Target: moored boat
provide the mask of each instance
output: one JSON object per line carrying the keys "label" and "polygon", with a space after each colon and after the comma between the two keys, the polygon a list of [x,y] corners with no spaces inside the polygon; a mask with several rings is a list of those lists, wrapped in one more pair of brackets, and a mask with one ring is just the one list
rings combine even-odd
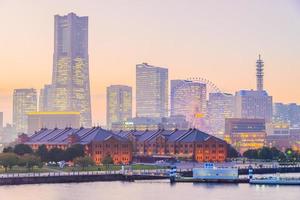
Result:
{"label": "moored boat", "polygon": [[280,177],[274,177],[274,176],[272,177],[254,178],[249,180],[250,185],[251,184],[264,185],[300,185],[300,178],[296,178]]}

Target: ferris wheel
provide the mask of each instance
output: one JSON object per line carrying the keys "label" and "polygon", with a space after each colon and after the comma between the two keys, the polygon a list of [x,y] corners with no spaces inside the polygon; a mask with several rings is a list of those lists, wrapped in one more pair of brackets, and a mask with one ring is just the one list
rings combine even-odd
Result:
{"label": "ferris wheel", "polygon": [[209,128],[208,119],[206,115],[207,113],[207,99],[209,93],[218,93],[226,95],[227,94],[222,93],[220,89],[216,85],[210,81],[204,78],[197,77],[188,78],[183,80],[173,80],[171,89],[171,97],[170,95],[171,103],[171,107],[170,112],[171,116],[185,116],[185,118],[188,123],[189,128],[197,128],[203,131],[209,132]]}

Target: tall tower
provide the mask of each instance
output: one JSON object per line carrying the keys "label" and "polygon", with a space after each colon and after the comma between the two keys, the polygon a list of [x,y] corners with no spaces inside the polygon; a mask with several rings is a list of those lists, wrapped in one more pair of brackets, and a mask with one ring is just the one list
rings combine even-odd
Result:
{"label": "tall tower", "polygon": [[13,95],[13,124],[15,127],[18,133],[25,132],[27,132],[28,122],[28,113],[31,112],[36,112],[37,110],[37,94],[36,90],[31,88],[32,89],[15,89]]}
{"label": "tall tower", "polygon": [[53,67],[52,81],[54,96],[53,107],[53,111],[73,111],[80,112],[80,121],[81,125],[89,127],[91,124],[91,111],[90,94],[89,71],[88,42],[88,16],[80,17],[73,13],[63,16],[55,15],[55,25]]}
{"label": "tall tower", "polygon": [[263,84],[264,68],[264,63],[262,59],[261,60],[261,55],[259,55],[259,58],[256,63],[256,70],[257,86],[257,91],[263,91],[264,89]]}
{"label": "tall tower", "polygon": [[136,113],[137,117],[158,118],[167,117],[168,113],[168,69],[149,65],[147,63],[144,63],[136,65]]}
{"label": "tall tower", "polygon": [[107,88],[107,126],[110,130],[111,128],[112,123],[117,122],[121,122],[126,121],[132,118],[132,88],[128,86],[122,85],[112,85],[108,87]]}

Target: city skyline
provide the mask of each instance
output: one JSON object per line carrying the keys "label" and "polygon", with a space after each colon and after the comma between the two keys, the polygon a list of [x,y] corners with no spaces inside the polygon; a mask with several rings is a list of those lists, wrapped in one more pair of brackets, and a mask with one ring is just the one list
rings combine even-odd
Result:
{"label": "city skyline", "polygon": [[[265,19],[259,17],[264,16],[267,4],[254,1],[250,3],[234,3],[240,7],[241,21],[237,20],[222,25],[219,16],[206,21],[212,22],[212,26],[206,22],[202,24],[204,29],[200,28],[201,19],[192,21],[194,15],[198,16],[193,6],[200,9],[198,1],[184,6],[191,11],[189,15],[185,17],[181,15],[183,22],[190,22],[179,30],[172,22],[161,31],[161,35],[155,34],[155,31],[145,31],[144,29],[138,34],[125,31],[130,27],[143,28],[147,27],[158,28],[162,25],[172,21],[170,17],[164,16],[162,10],[157,11],[162,20],[162,24],[158,22],[156,17],[151,18],[150,11],[147,7],[150,3],[143,2],[139,3],[133,3],[129,10],[140,6],[138,13],[126,16],[123,26],[119,21],[121,16],[112,14],[108,16],[108,20],[104,21],[94,9],[89,12],[90,6],[82,6],[82,1],[76,1],[72,7],[62,6],[68,9],[62,9],[55,7],[54,3],[49,2],[44,5],[37,5],[30,7],[28,2],[22,9],[36,11],[31,15],[17,16],[4,22],[4,26],[15,20],[20,20],[20,27],[13,27],[14,32],[3,30],[1,42],[8,47],[1,51],[0,68],[2,73],[0,81],[0,111],[4,112],[5,122],[11,122],[12,104],[12,93],[14,88],[35,88],[39,90],[43,85],[51,82],[53,38],[53,15],[74,12],[81,16],[87,15],[92,20],[90,56],[92,96],[94,123],[105,124],[105,87],[111,84],[124,84],[132,86],[135,92],[134,73],[136,63],[148,62],[155,65],[167,66],[170,72],[169,79],[180,78],[186,78],[195,76],[204,77],[212,81],[225,92],[233,93],[241,89],[255,89],[255,83],[254,72],[256,55],[262,53],[265,63],[266,76],[264,78],[265,87],[276,102],[290,103],[295,102],[299,103],[300,92],[297,88],[298,64],[297,58],[298,46],[288,41],[288,37],[292,38],[299,34],[294,27],[299,14],[293,6],[297,3],[292,2],[283,5],[277,0]],[[208,37],[208,34],[219,31],[227,25],[232,28],[236,23],[240,25],[237,42],[229,30],[224,31],[225,35],[221,39]],[[1,15],[6,16],[16,1],[2,1],[0,7],[4,9]],[[272,28],[267,25],[267,32],[264,26],[272,17],[278,18],[279,16],[284,18],[278,22],[278,27]],[[230,8],[221,2],[216,8],[222,15],[229,14]],[[105,4],[106,8],[115,6],[116,11],[125,12],[125,4],[120,2],[118,6],[114,3]],[[249,19],[248,12],[242,13],[250,4],[258,17],[254,19]],[[171,16],[179,12],[181,3],[175,2],[170,10]],[[249,36],[244,31],[255,30],[254,34],[249,40],[254,44],[240,40]],[[286,37],[278,37],[279,34],[267,35],[277,30],[284,31]],[[222,46],[226,46],[228,42],[232,42],[231,51],[225,53]],[[208,3],[204,1],[202,6],[212,9],[216,3]],[[15,32],[19,33],[21,27],[25,35],[17,37],[12,41]],[[273,46],[288,45],[288,49],[281,50]],[[16,79],[10,79],[15,71],[19,72]],[[276,16],[279,10],[289,14]],[[204,12],[204,16],[209,17],[212,13]],[[136,15],[143,17],[139,20],[135,19]],[[168,3],[162,3],[162,7],[166,7]],[[235,16],[230,15],[225,19],[230,19]],[[243,20],[250,23],[239,24]],[[99,28],[103,24],[102,35]],[[121,32],[115,32],[118,26]],[[220,24],[219,28],[211,27]],[[235,75],[238,70],[239,77]],[[254,23],[260,18],[259,23]],[[196,24],[196,29],[191,28]],[[153,2],[154,6],[159,2]],[[127,33],[124,37],[121,33]],[[246,51],[243,45],[247,45]],[[18,9],[20,13],[25,12]],[[132,18],[136,20],[131,23]],[[29,71],[37,73],[30,74]],[[217,46],[220,49],[214,50]],[[146,11],[143,16],[142,11]],[[261,30],[264,34],[256,30]],[[224,41],[225,37],[229,41]],[[116,48],[120,44],[120,49]],[[226,73],[226,77],[221,75]],[[39,30],[33,26],[39,27]],[[192,29],[195,33],[191,33]]]}

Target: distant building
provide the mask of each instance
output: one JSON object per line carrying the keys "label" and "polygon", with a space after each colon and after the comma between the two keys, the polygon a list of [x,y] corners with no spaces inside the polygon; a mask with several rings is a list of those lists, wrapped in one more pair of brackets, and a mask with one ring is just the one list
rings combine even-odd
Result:
{"label": "distant building", "polygon": [[39,101],[39,111],[53,111],[53,100],[54,96],[53,89],[52,85],[46,85],[40,90]]}
{"label": "distant building", "polygon": [[263,119],[254,119],[228,118],[230,119],[225,119],[225,140],[229,143],[241,153],[242,153],[250,149],[256,149],[260,148],[264,146],[266,142],[266,129],[265,120]]}
{"label": "distant building", "polygon": [[198,127],[195,121],[197,117],[200,118],[204,118],[207,112],[206,89],[206,84],[185,80],[171,80],[171,116],[176,116],[180,115],[185,116],[191,127]]}
{"label": "distant building", "polygon": [[266,91],[243,90],[242,90],[238,92],[236,92],[235,99],[235,116],[236,118],[257,119],[265,119],[266,122],[269,123],[272,121],[272,97],[268,95]]}
{"label": "distant building", "polygon": [[291,128],[300,128],[300,105],[298,105],[295,103],[286,104],[280,103],[275,103],[273,107],[274,111],[273,116],[273,122],[276,123],[288,123]]}
{"label": "distant building", "polygon": [[129,164],[132,160],[132,147],[131,143],[128,139],[115,134],[110,131],[105,130],[98,127],[92,128],[85,128],[75,129],[71,128],[59,129],[48,129],[44,128],[29,137],[27,135],[27,139],[25,142],[26,136],[24,135],[20,136],[23,138],[23,143],[31,146],[33,150],[37,150],[41,145],[45,145],[48,150],[53,148],[57,148],[65,150],[75,144],[79,144],[84,145],[85,153],[93,159],[96,164],[100,164],[105,157],[110,156],[115,164]]}
{"label": "distant building", "polygon": [[147,63],[144,63],[136,65],[136,117],[158,118],[167,117],[168,115],[168,69],[166,68],[157,67],[149,65]]}
{"label": "distant building", "polygon": [[112,85],[108,87],[107,88],[107,102],[106,100],[107,108],[106,107],[107,115],[106,114],[107,121],[107,126],[110,130],[111,128],[111,124],[115,122],[121,122],[126,121],[132,118],[132,88],[128,86],[120,85]]}
{"label": "distant building", "polygon": [[54,37],[53,73],[52,82],[54,92],[53,111],[73,111],[80,112],[80,123],[86,127],[90,127],[92,123],[91,114],[90,88],[89,73],[88,35],[88,17],[86,16],[80,17],[73,13],[63,16],[55,15],[54,20],[55,32]]}
{"label": "distant building", "polygon": [[180,130],[169,130],[160,129],[156,130],[147,130],[139,131],[135,130],[131,131],[121,131],[117,133],[119,135],[123,137],[127,137],[132,142],[133,146],[133,153],[136,159],[141,161],[158,158],[158,159],[179,158],[194,160],[198,162],[222,162],[226,160],[227,156],[227,143],[224,141],[215,137],[200,131],[196,129]]}
{"label": "distant building", "polygon": [[0,134],[3,129],[3,112],[0,112]]}
{"label": "distant building", "polygon": [[185,130],[189,128],[189,123],[185,120],[185,116],[170,116],[172,117],[156,118],[133,118],[129,120],[112,123],[112,130],[115,131],[124,130],[122,131],[139,130],[159,130],[157,129],[175,130],[173,129]]}
{"label": "distant building", "polygon": [[218,137],[222,138],[224,137],[225,127],[225,119],[228,118],[233,118],[234,116],[234,110],[235,104],[234,100],[235,100],[234,96],[230,94],[220,93],[211,93],[209,94],[208,107],[208,112],[207,117],[208,117],[210,133]]}
{"label": "distant building", "polygon": [[37,93],[35,89],[16,89],[14,90],[13,99],[13,126],[15,126],[18,133],[25,132],[28,130],[28,118],[27,114],[30,112],[36,112],[37,110]]}
{"label": "distant building", "polygon": [[45,128],[51,129],[58,128],[62,129],[67,127],[78,128],[80,127],[80,113],[78,112],[29,112],[28,115],[28,132],[26,133],[34,133],[35,131],[39,131],[40,129]]}
{"label": "distant building", "polygon": [[125,131],[134,130],[156,130],[160,128],[162,122],[162,118],[151,118],[141,117],[137,117],[125,121],[113,122],[111,128],[113,131],[117,131],[121,130]]}

